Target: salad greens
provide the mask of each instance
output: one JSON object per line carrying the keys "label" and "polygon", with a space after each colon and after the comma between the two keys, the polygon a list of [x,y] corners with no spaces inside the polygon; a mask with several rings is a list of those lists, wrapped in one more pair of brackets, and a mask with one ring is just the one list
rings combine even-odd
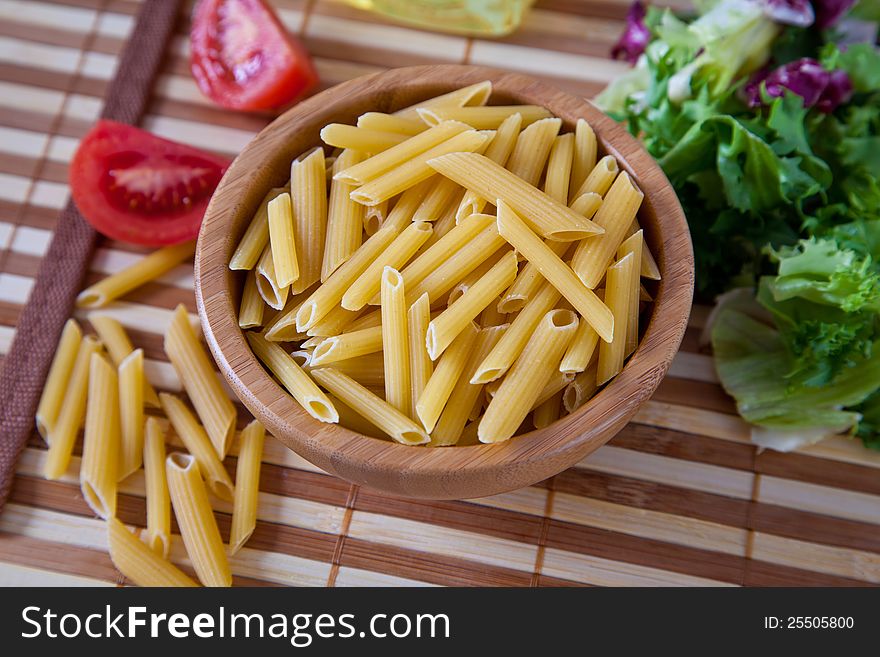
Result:
{"label": "salad greens", "polygon": [[677,191],[691,228],[697,267],[697,295],[705,299],[732,288],[749,287],[753,292],[722,295],[711,334],[721,384],[735,397],[740,414],[753,425],[753,439],[761,445],[787,450],[845,430],[859,436],[867,446],[880,449],[880,71],[880,53],[875,45],[880,2],[861,0],[697,0],[697,14],[681,15],[635,4],[615,54],[631,60],[633,69],[606,88],[596,102],[630,129],[659,162]]}

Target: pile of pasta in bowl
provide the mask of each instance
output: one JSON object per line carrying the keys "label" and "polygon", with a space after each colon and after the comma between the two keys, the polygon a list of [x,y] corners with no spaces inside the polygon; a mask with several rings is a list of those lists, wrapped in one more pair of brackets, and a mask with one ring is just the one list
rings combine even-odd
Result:
{"label": "pile of pasta in bowl", "polygon": [[254,354],[306,412],[321,422],[336,422],[365,435],[410,445],[459,446],[503,442],[534,427],[542,428],[580,407],[621,370],[639,343],[639,311],[652,300],[640,281],[660,277],[636,217],[644,194],[612,156],[599,157],[596,137],[588,122],[579,119],[573,132],[562,133],[562,121],[536,105],[489,105],[492,84],[485,82],[460,89],[390,114],[368,111],[353,125],[329,124],[320,133],[324,143],[292,161],[289,183],[266,193],[228,265],[245,273],[238,321]]}

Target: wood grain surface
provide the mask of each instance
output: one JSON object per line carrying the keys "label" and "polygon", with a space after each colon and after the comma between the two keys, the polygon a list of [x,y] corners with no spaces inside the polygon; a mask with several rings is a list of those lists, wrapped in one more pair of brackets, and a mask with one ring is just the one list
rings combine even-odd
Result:
{"label": "wood grain surface", "polygon": [[[655,394],[612,441],[566,471],[539,484],[505,494],[463,502],[430,502],[389,496],[349,484],[318,469],[276,441],[267,438],[256,533],[232,562],[236,584],[259,585],[702,585],[877,585],[880,579],[880,455],[840,437],[793,454],[757,453],[698,340],[709,308],[694,307],[681,349]],[[98,115],[104,91],[140,3],[133,0],[0,0],[0,355],[5,353],[56,219],[67,198],[67,166],[78,141]],[[520,31],[498,42],[434,34],[392,25],[328,1],[272,0],[288,30],[301,35],[314,56],[324,87],[389,67],[441,63],[472,63],[536,74],[569,92],[589,98],[626,66],[605,58],[622,25],[629,0],[540,0]],[[0,518],[0,584],[124,584],[106,554],[104,529],[79,495],[77,458],[63,481],[48,482],[39,477],[46,448],[35,434],[22,459],[10,502]],[[224,112],[202,98],[187,72],[187,7],[155,90],[144,126],[160,135],[229,155],[237,153],[272,117]],[[149,376],[157,388],[174,390],[178,384],[161,350],[161,335],[178,301],[195,313],[191,267],[182,266],[114,305],[110,311],[130,329],[134,344],[145,349]],[[90,276],[93,281],[134,261],[142,250],[106,240],[98,247]],[[143,483],[136,477],[126,482],[119,503],[123,521],[144,522]],[[222,531],[228,531],[228,508],[216,502]],[[175,540],[173,559],[188,569],[180,540]],[[226,467],[235,468],[236,444]],[[240,429],[250,416],[242,407]]]}

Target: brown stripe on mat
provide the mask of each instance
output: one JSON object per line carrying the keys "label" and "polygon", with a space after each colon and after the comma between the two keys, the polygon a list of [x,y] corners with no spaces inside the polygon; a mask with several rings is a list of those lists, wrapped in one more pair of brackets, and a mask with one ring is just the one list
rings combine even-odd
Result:
{"label": "brown stripe on mat", "polygon": [[[277,552],[316,561],[330,562],[336,541],[335,535],[302,528],[261,521],[257,521],[257,525],[247,545],[250,549]],[[10,500],[17,503],[85,517],[95,516],[82,497],[79,486],[24,476],[17,476]],[[118,497],[117,517],[124,523],[141,527],[145,526],[145,502],[142,498],[121,493]],[[231,517],[227,514],[216,512],[218,526],[224,539],[228,536]],[[172,513],[172,532],[177,532],[176,522]]]}
{"label": "brown stripe on mat", "polygon": [[747,527],[748,501],[636,479],[577,469],[570,469],[555,476],[553,486],[555,491],[592,498],[633,507],[674,514],[736,527]]}
{"label": "brown stripe on mat", "polygon": [[537,575],[537,581],[536,586],[544,588],[547,587],[590,587],[591,585],[555,577],[544,575]]}
{"label": "brown stripe on mat", "polygon": [[662,382],[651,399],[684,406],[706,409],[728,414],[736,414],[735,402],[726,394],[720,385],[689,379],[672,377],[668,375]]}
{"label": "brown stripe on mat", "polygon": [[552,520],[546,547],[601,557],[619,562],[636,564],[740,585],[743,581],[745,558],[733,555],[688,547],[645,538],[641,538],[601,529]]}
{"label": "brown stripe on mat", "polygon": [[0,81],[13,83],[35,87],[63,91],[68,89],[72,82],[75,74],[30,67],[25,63],[10,64],[6,63],[0,63]]}
{"label": "brown stripe on mat", "polygon": [[766,450],[757,455],[755,463],[755,471],[767,475],[871,494],[880,495],[880,472],[878,468],[840,461],[832,461],[804,454],[775,452],[771,450]]}
{"label": "brown stripe on mat", "polygon": [[[5,560],[26,566],[117,583],[122,582],[122,577],[113,565],[108,553],[103,550],[97,550],[66,544],[47,541],[0,531],[0,560]],[[64,555],[63,559],[58,558],[60,554]]]}
{"label": "brown stripe on mat", "polygon": [[830,516],[759,502],[754,505],[749,522],[751,530],[817,543],[880,553],[880,526],[874,524]]}
{"label": "brown stripe on mat", "polygon": [[464,531],[469,531],[531,544],[537,544],[541,535],[541,518],[532,515],[464,502],[434,501],[428,504],[421,500],[413,500],[393,497],[368,489],[361,489],[355,505],[355,510],[364,511],[437,525]]}
{"label": "brown stripe on mat", "polygon": [[755,560],[747,560],[747,564],[744,582],[744,586],[766,586],[770,587],[793,586],[808,586],[819,587],[823,586],[846,587],[858,587],[875,586],[868,582],[855,579],[812,571]]}
{"label": "brown stripe on mat", "polygon": [[710,464],[728,468],[753,471],[756,449],[754,445],[718,439],[635,422],[631,422],[608,443],[615,446],[673,458]]}
{"label": "brown stripe on mat", "polygon": [[36,25],[5,18],[0,24],[0,36],[9,37],[30,42],[77,49],[83,48],[89,34],[51,28],[44,24]]}
{"label": "brown stripe on mat", "polygon": [[348,537],[344,544],[339,566],[348,566],[376,572],[448,586],[530,586],[532,574],[515,570],[432,553],[421,552]]}

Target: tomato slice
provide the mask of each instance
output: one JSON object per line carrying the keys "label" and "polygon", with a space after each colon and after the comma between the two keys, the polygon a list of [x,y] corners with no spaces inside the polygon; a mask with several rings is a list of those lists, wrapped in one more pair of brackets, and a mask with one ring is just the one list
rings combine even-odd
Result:
{"label": "tomato slice", "polygon": [[271,8],[262,0],[199,0],[194,11],[190,37],[192,73],[203,93],[219,105],[232,109],[247,110],[270,109],[286,105],[317,85],[318,77],[308,53],[300,42],[288,34]]}
{"label": "tomato slice", "polygon": [[223,158],[203,152],[191,147],[163,139],[132,126],[101,119],[82,140],[70,166],[70,182],[73,198],[81,213],[97,231],[113,239],[144,245],[155,246],[179,243],[196,237],[208,202],[229,163]]}

